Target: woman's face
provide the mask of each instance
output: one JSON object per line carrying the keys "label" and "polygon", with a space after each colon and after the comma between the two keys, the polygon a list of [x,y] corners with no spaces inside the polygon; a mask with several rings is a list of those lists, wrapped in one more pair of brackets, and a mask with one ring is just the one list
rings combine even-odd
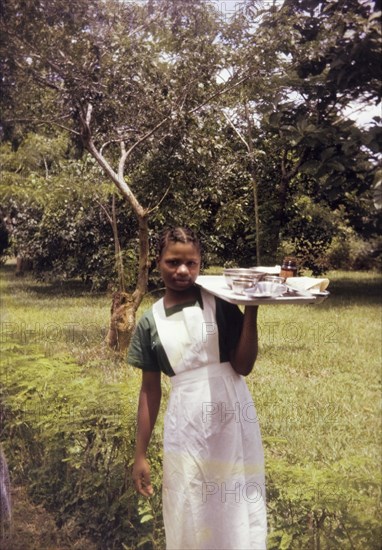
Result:
{"label": "woman's face", "polygon": [[189,289],[194,283],[200,271],[201,257],[199,249],[192,243],[171,242],[164,248],[158,261],[158,266],[164,283],[167,288],[176,291],[183,291]]}

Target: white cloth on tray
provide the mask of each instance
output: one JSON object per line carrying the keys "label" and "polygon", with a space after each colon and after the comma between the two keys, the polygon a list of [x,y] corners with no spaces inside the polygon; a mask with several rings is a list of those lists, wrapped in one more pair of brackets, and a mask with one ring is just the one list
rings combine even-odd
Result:
{"label": "white cloth on tray", "polygon": [[286,279],[286,283],[293,288],[300,290],[307,290],[311,291],[324,292],[327,288],[329,284],[329,278],[319,278],[304,276],[300,277],[291,277]]}

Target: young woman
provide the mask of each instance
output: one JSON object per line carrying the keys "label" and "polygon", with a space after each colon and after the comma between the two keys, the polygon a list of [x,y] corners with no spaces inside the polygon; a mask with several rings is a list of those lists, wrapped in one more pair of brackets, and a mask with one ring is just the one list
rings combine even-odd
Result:
{"label": "young woman", "polygon": [[237,306],[214,297],[195,284],[200,269],[201,253],[199,241],[193,232],[186,228],[171,228],[161,235],[158,254],[158,266],[165,285],[165,296],[155,303],[140,319],[129,349],[128,363],[142,369],[142,384],[139,398],[137,436],[133,477],[136,489],[141,494],[148,497],[153,494],[146,452],[159,409],[161,397],[161,373],[168,375],[173,384],[165,417],[163,472],[163,509],[167,550],[201,549],[232,550],[265,550],[266,518],[263,452],[259,427],[252,399],[244,379],[252,370],[257,354],[257,307],[246,307],[243,315]]}

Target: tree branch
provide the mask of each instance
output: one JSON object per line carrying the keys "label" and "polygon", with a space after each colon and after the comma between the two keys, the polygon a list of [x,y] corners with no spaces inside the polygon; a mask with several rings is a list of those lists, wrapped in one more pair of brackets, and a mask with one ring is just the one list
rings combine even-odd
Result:
{"label": "tree branch", "polygon": [[86,110],[86,119],[85,117],[86,124],[89,132],[90,134],[90,125],[93,108],[92,104],[90,103],[89,103]]}
{"label": "tree branch", "polygon": [[[37,71],[30,66],[25,66],[17,61],[16,59],[15,61],[15,65],[19,68],[24,71],[28,71],[32,76],[37,83],[43,86],[45,86],[49,88],[58,92],[61,90],[60,87],[53,83],[49,80],[42,78],[37,72]],[[33,54],[35,57],[39,57],[37,55]]]}
{"label": "tree branch", "polygon": [[167,195],[170,189],[172,184],[170,183],[162,197],[157,204],[153,207],[147,210],[147,214],[151,214],[154,211],[159,208],[160,205],[163,201]]}
{"label": "tree branch", "polygon": [[[127,150],[125,150],[121,156],[119,163],[118,174],[119,178],[123,178],[125,164],[127,159],[131,154],[139,145],[145,141],[169,120],[170,116],[168,116],[163,119],[153,128],[146,133]],[[227,87],[222,90],[220,90],[211,96],[205,101],[200,104],[189,111],[185,111],[189,114],[192,114],[217,97],[233,89],[239,85],[246,80],[249,76],[245,76],[233,85]]]}
{"label": "tree branch", "polygon": [[138,201],[122,176],[121,179],[102,154],[97,149],[91,137],[85,143],[86,148],[102,168],[110,179],[114,182],[121,193],[128,201],[132,207],[138,218],[142,218],[146,216],[147,213],[145,208]]}
{"label": "tree branch", "polygon": [[124,172],[124,167],[127,159],[135,149],[137,147],[146,140],[154,134],[159,128],[165,124],[169,118],[169,116],[167,116],[153,128],[145,134],[126,151],[126,149],[121,156],[119,163],[118,175],[122,176]]}
{"label": "tree branch", "polygon": [[81,133],[64,125],[53,120],[45,120],[29,118],[11,118],[5,120],[4,123],[12,122],[31,123],[37,125],[49,125],[56,126],[70,133],[74,134],[81,137]]}
{"label": "tree branch", "polygon": [[104,212],[110,224],[112,225],[113,220],[109,212],[105,206],[97,199],[95,199],[95,201],[100,207]]}
{"label": "tree branch", "polygon": [[[100,150],[100,153],[103,154],[103,150],[108,146],[114,143],[120,143],[124,142],[132,136],[125,135],[123,136],[119,137],[121,138],[112,139],[102,144],[99,150]],[[139,132],[136,130],[131,130],[129,131],[134,131]]]}
{"label": "tree branch", "polygon": [[251,152],[250,149],[250,147],[248,143],[243,136],[236,127],[228,115],[223,111],[222,110],[223,115],[234,130],[237,134],[246,147],[249,153]]}
{"label": "tree branch", "polygon": [[192,114],[207,104],[214,99],[235,88],[241,84],[246,80],[250,77],[249,76],[245,76],[242,78],[234,84],[216,92],[213,94],[206,100],[189,111],[188,110],[188,114]]}

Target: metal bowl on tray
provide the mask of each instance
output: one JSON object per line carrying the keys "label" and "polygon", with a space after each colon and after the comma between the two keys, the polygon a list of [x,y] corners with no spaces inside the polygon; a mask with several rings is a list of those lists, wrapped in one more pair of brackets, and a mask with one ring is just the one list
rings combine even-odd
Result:
{"label": "metal bowl on tray", "polygon": [[253,287],[255,281],[251,278],[245,277],[238,278],[240,277],[237,278],[233,278],[232,281],[232,289],[234,293],[242,295],[244,294],[244,290]]}
{"label": "metal bowl on tray", "polygon": [[253,282],[251,286],[260,280],[264,275],[264,273],[256,272],[249,268],[227,268],[223,270],[224,279],[228,287],[232,289],[232,283],[233,279],[246,279]]}

